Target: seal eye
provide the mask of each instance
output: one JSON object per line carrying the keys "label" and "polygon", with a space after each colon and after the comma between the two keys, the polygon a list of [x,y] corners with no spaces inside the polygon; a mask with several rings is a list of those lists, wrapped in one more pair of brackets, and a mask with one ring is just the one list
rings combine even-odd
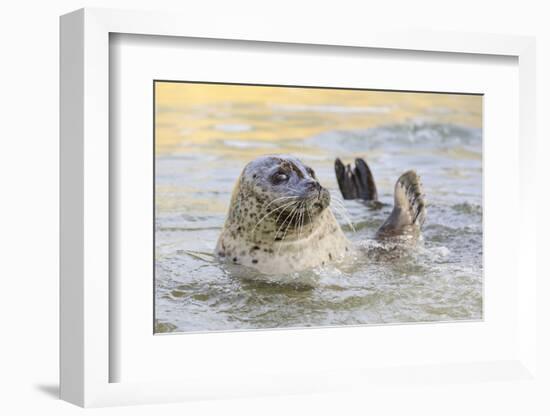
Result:
{"label": "seal eye", "polygon": [[286,173],[282,172],[278,172],[273,175],[272,180],[275,183],[280,183],[288,181],[289,177]]}
{"label": "seal eye", "polygon": [[306,167],[306,172],[314,179],[316,179],[315,172],[310,167]]}

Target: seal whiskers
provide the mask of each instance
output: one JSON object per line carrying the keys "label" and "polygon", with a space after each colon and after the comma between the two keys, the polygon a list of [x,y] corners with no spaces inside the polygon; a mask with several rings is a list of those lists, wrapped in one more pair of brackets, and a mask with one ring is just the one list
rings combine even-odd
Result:
{"label": "seal whiskers", "polygon": [[[252,231],[252,233],[254,233],[258,225],[274,212],[278,211],[278,210],[287,208],[291,206],[295,202],[293,201],[289,203],[286,205],[283,204],[283,205],[272,210],[263,216],[255,225]],[[292,196],[290,197],[286,197],[278,198],[278,200],[282,199],[295,198],[299,198],[297,197]],[[268,206],[273,202],[275,201],[272,201]]]}
{"label": "seal whiskers", "polygon": [[[293,218],[298,208],[298,206],[294,206],[292,210],[285,218],[283,222],[279,228],[276,232],[273,241],[283,241],[285,237],[289,227],[290,226],[292,222],[292,218]],[[283,236],[280,240],[278,240],[278,235],[282,228],[285,224],[287,224]],[[288,225],[287,223],[288,220]]]}
{"label": "seal whiskers", "polygon": [[335,197],[333,197],[333,201],[337,203],[338,204],[333,206],[338,214],[343,217],[343,218],[350,227],[355,234],[356,230],[347,212],[347,210],[343,203],[339,198]]}

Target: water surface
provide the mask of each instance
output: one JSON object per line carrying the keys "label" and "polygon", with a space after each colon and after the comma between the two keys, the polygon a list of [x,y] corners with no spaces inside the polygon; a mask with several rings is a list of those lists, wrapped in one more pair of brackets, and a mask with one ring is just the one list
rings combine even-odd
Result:
{"label": "water surface", "polygon": [[[178,332],[463,320],[482,319],[482,159],[481,96],[250,87],[156,83],[156,147],[155,316],[157,332]],[[274,153],[293,154],[315,169],[321,183],[338,198],[339,194],[333,169],[335,155],[348,162],[357,157],[365,157],[373,171],[384,208],[372,209],[357,201],[344,201],[354,232],[338,209],[334,211],[346,234],[360,249],[353,261],[292,275],[265,278],[240,268],[221,265],[212,256],[227,210],[233,186],[245,164],[254,157]],[[412,168],[421,175],[428,201],[428,213],[421,241],[417,248],[398,257],[381,255],[372,236],[391,210],[394,182],[401,173]]]}

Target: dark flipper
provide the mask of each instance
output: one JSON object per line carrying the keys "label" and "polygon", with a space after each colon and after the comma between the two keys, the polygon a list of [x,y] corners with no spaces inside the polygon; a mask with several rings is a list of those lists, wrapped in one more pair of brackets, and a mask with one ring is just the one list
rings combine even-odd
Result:
{"label": "dark flipper", "polygon": [[420,177],[413,171],[408,171],[400,176],[395,186],[394,195],[394,207],[392,212],[388,218],[377,232],[377,237],[382,238],[411,235],[417,235],[424,222],[426,215],[426,209],[424,196]]}
{"label": "dark flipper", "polygon": [[377,201],[378,197],[377,190],[371,170],[365,161],[359,158],[355,159],[355,166],[353,169],[349,164],[345,166],[338,157],[335,161],[335,170],[338,184],[344,199],[361,199],[367,201]]}

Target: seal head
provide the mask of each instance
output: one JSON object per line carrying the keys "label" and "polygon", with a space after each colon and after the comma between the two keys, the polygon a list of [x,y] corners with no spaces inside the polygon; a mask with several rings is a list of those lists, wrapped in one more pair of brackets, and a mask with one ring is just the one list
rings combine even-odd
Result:
{"label": "seal head", "polygon": [[285,273],[307,269],[343,257],[348,249],[349,243],[343,234],[330,208],[330,193],[319,182],[312,168],[304,164],[295,157],[283,155],[271,155],[258,158],[246,165],[239,178],[234,189],[227,218],[217,244],[216,253],[220,258],[232,263],[250,266],[266,274]]}

